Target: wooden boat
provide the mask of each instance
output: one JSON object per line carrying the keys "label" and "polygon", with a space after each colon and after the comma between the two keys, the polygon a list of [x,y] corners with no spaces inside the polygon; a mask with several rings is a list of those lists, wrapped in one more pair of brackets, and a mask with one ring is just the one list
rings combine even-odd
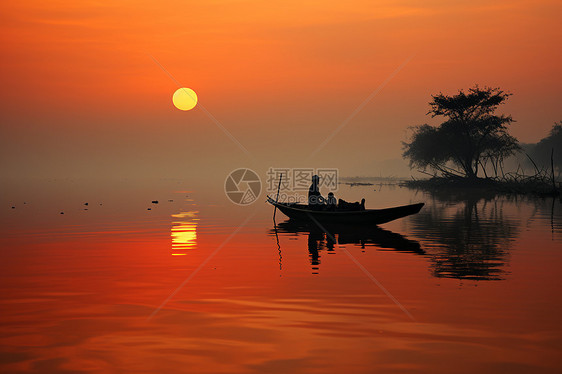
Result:
{"label": "wooden boat", "polygon": [[382,224],[397,219],[418,213],[424,205],[423,203],[380,209],[368,209],[356,211],[325,211],[311,210],[307,205],[295,203],[285,203],[277,202],[267,195],[267,202],[278,208],[284,214],[291,219],[299,221],[316,221],[320,223],[337,224]]}

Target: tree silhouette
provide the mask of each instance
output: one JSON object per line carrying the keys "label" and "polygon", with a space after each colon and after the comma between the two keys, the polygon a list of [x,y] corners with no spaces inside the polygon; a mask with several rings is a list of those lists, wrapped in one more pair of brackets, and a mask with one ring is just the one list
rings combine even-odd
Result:
{"label": "tree silhouette", "polygon": [[461,89],[457,95],[448,96],[441,93],[432,96],[433,100],[429,104],[432,109],[427,113],[433,117],[442,116],[446,119],[440,126],[436,127],[425,124],[413,127],[412,141],[403,143],[403,157],[408,158],[411,168],[416,167],[426,170],[429,168],[447,177],[463,177],[474,179],[478,177],[479,170],[484,169],[488,162],[492,163],[495,167],[507,157],[519,150],[518,140],[507,133],[507,126],[513,122],[512,116],[498,115],[494,114],[498,106],[504,103],[511,94],[505,92],[497,88],[480,88],[476,86],[465,92]]}
{"label": "tree silhouette", "polygon": [[541,165],[549,167],[551,160],[551,152],[553,152],[553,163],[555,168],[562,169],[562,120],[557,123],[555,123],[548,136],[539,141],[533,148],[531,152],[532,158]]}

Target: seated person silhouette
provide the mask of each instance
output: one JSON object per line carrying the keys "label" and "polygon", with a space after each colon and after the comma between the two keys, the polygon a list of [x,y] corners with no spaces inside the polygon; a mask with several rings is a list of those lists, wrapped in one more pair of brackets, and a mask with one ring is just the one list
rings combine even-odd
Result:
{"label": "seated person silhouette", "polygon": [[364,197],[361,201],[361,203],[357,202],[351,203],[346,201],[342,199],[339,199],[338,202],[337,209],[341,211],[360,211],[365,210],[365,201]]}
{"label": "seated person silhouette", "polygon": [[312,178],[312,183],[309,188],[308,197],[308,206],[313,210],[323,210],[325,205],[326,201],[321,195],[319,189],[319,178],[316,174]]}
{"label": "seated person silhouette", "polygon": [[327,209],[330,211],[335,211],[337,207],[337,201],[332,191],[328,194],[327,203]]}

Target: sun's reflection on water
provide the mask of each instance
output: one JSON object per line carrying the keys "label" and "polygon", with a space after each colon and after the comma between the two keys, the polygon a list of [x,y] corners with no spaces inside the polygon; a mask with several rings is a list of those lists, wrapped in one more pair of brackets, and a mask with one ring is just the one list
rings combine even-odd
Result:
{"label": "sun's reflection on water", "polygon": [[171,217],[173,218],[171,231],[172,247],[172,255],[185,255],[186,251],[196,249],[197,237],[197,225],[199,220],[197,217],[198,211],[189,211],[187,212],[181,212],[176,214],[172,214]]}

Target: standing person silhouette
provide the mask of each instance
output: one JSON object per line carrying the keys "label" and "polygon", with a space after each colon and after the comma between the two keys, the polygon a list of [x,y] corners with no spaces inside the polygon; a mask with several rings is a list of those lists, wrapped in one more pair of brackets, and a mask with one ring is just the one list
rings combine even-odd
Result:
{"label": "standing person silhouette", "polygon": [[322,210],[326,201],[320,193],[319,188],[319,179],[318,175],[313,175],[312,179],[312,183],[309,188],[308,197],[308,204],[311,209],[316,210]]}

